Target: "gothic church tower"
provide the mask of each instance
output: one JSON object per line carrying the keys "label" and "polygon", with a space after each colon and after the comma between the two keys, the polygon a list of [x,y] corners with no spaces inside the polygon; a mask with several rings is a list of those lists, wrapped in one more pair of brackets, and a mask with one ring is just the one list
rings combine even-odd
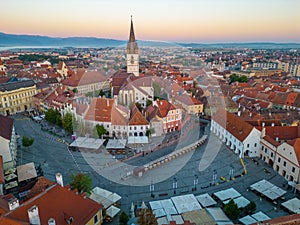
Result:
{"label": "gothic church tower", "polygon": [[134,30],[133,26],[132,15],[131,18],[131,22],[129,40],[127,46],[127,58],[126,56],[127,63],[127,73],[132,73],[136,76],[139,76],[139,62],[138,47],[135,38]]}

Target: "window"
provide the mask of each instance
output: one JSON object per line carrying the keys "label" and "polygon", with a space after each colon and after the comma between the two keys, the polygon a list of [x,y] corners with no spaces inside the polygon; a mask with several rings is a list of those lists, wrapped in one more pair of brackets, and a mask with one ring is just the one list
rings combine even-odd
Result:
{"label": "window", "polygon": [[279,156],[278,161],[279,164],[281,160],[281,159]]}
{"label": "window", "polygon": [[98,221],[98,215],[97,213],[94,217],[94,223],[95,225]]}
{"label": "window", "polygon": [[286,161],[284,161],[283,166],[286,167]]}
{"label": "window", "polygon": [[273,152],[271,152],[271,157],[273,157]]}
{"label": "window", "polygon": [[249,144],[247,144],[247,147],[249,147]]}
{"label": "window", "polygon": [[294,174],[295,170],[295,167],[292,167],[292,171]]}
{"label": "window", "polygon": [[261,150],[264,150],[264,146],[263,147],[262,145]]}
{"label": "window", "polygon": [[257,143],[256,144],[255,142],[254,147],[257,147]]}

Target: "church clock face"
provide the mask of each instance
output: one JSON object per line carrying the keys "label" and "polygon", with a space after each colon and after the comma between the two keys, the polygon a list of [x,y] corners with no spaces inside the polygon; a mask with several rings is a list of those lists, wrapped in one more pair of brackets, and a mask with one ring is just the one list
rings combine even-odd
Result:
{"label": "church clock face", "polygon": [[130,60],[131,64],[134,64],[134,56],[131,56],[131,62]]}

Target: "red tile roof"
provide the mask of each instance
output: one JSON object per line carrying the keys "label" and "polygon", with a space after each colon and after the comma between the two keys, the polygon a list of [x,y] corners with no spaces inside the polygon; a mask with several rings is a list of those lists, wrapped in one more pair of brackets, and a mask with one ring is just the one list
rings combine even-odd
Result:
{"label": "red tile roof", "polygon": [[300,126],[267,126],[269,127],[265,127],[266,131],[266,135],[269,135],[271,138],[276,139],[278,136],[279,140],[283,140],[287,141],[288,140],[292,140],[298,137],[300,137]]}
{"label": "red tile roof", "polygon": [[166,117],[167,116],[169,111],[171,110],[175,110],[177,108],[174,105],[166,100],[160,100],[158,98],[156,101],[158,109],[159,107],[160,114],[164,117]]}
{"label": "red tile roof", "polygon": [[296,155],[298,161],[300,164],[300,137],[298,138],[297,138],[291,141],[288,141],[288,145],[289,144],[294,147],[294,151]]}
{"label": "red tile roof", "polygon": [[[266,225],[298,225],[300,224],[300,214],[291,214],[293,215],[284,216],[269,220],[263,221],[264,222],[259,224]],[[257,221],[256,223],[250,224],[253,225],[257,225]]]}
{"label": "red tile roof", "polygon": [[1,115],[0,116],[0,125],[1,123],[0,130],[0,136],[10,141],[11,139],[12,132],[13,128],[13,121],[15,121],[11,118]]}
{"label": "red tile roof", "polygon": [[29,222],[25,223],[23,222],[19,222],[15,220],[10,219],[5,217],[1,217],[0,220],[0,225],[29,225]]}
{"label": "red tile roof", "polygon": [[111,110],[113,106],[114,102],[114,99],[100,98],[93,98],[89,106],[89,108],[85,116],[84,117],[85,120],[91,120],[101,122],[111,122]]}
{"label": "red tile roof", "polygon": [[248,136],[254,127],[248,123],[243,120],[238,116],[232,113],[227,112],[223,109],[220,109],[214,114],[212,119],[224,128],[241,142],[245,140]]}
{"label": "red tile roof", "polygon": [[95,71],[85,71],[85,69],[78,69],[75,73],[62,82],[63,85],[74,87],[90,84],[102,82],[106,81],[108,78],[99,72]]}
{"label": "red tile roof", "polygon": [[149,125],[149,123],[142,114],[139,110],[136,105],[134,105],[131,111],[130,116],[129,123],[127,124],[132,125]]}
{"label": "red tile roof", "polygon": [[39,194],[44,191],[48,188],[54,184],[55,183],[43,177],[39,177],[37,181],[34,185],[29,192],[27,196],[27,199],[31,198]]}
{"label": "red tile roof", "polygon": [[48,224],[48,220],[52,218],[60,225],[67,224],[65,216],[69,216],[74,218],[72,225],[79,225],[86,224],[103,206],[92,200],[74,192],[65,187],[61,187],[59,184],[55,184],[49,188],[45,191],[24,203],[18,208],[10,212],[5,216],[11,219],[15,219],[24,222],[29,222],[27,210],[36,205],[38,209],[41,224]]}

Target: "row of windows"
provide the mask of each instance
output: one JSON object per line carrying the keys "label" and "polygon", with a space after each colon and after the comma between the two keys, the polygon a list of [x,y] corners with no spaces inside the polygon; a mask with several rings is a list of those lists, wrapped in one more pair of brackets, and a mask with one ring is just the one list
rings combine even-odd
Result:
{"label": "row of windows", "polygon": [[[132,130],[133,127],[133,130],[137,130],[139,128],[137,126],[131,127],[130,125],[129,130]],[[143,130],[144,128],[144,126],[140,126],[140,130]],[[146,125],[146,130],[148,128]],[[120,130],[120,125],[119,128]]]}
{"label": "row of windows", "polygon": [[[257,143],[254,143],[254,147],[257,147]],[[250,144],[247,144],[247,148],[251,147],[250,146]]]}
{"label": "row of windows", "polygon": [[35,94],[35,93],[34,91],[30,91],[28,92],[23,93],[12,95],[7,97],[3,97],[3,99],[4,101],[17,99],[23,97],[31,96]]}

